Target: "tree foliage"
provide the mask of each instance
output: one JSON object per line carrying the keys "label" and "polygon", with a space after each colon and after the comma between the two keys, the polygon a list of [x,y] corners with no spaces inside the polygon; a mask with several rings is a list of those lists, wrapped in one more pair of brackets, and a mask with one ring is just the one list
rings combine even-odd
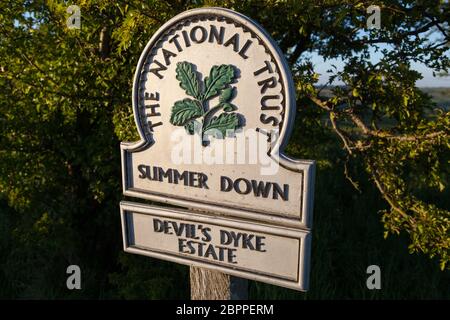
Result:
{"label": "tree foliage", "polygon": [[[8,284],[2,287],[13,295],[25,297],[45,296],[54,298],[64,293],[65,273],[55,276],[52,266],[78,263],[87,276],[85,296],[109,296],[113,286],[121,287],[120,296],[135,297],[137,291],[147,292],[142,285],[135,285],[127,280],[135,272],[153,270],[164,281],[164,270],[152,267],[153,261],[143,266],[145,258],[119,255],[121,238],[118,217],[118,204],[121,199],[119,141],[135,141],[137,137],[131,107],[132,76],[141,52],[153,33],[166,21],[184,10],[201,6],[219,6],[233,9],[251,17],[267,29],[280,46],[291,66],[297,89],[297,118],[294,139],[288,149],[304,158],[319,159],[319,172],[331,158],[325,146],[336,143],[336,136],[343,148],[337,151],[339,157],[345,160],[336,170],[342,170],[357,190],[366,185],[362,179],[369,179],[387,203],[381,217],[386,235],[404,233],[409,235],[411,252],[420,251],[432,257],[437,256],[443,269],[450,260],[450,214],[448,206],[449,191],[450,112],[432,102],[415,84],[422,76],[411,67],[418,61],[438,73],[449,73],[450,12],[448,5],[441,1],[386,0],[377,2],[381,9],[381,29],[367,29],[367,9],[374,1],[330,0],[225,0],[221,1],[155,0],[141,1],[81,0],[76,3],[81,8],[81,29],[68,29],[67,0],[16,0],[0,3],[0,179],[1,223],[11,237],[3,240],[0,247]],[[338,83],[327,96],[317,84],[319,76],[311,58],[313,53],[327,59],[342,59],[344,67],[330,70],[330,85]],[[181,297],[175,286],[186,270],[166,263],[166,267],[177,275],[163,295],[167,297]],[[40,266],[38,274],[23,269],[24,265]],[[148,282],[155,287],[162,286],[156,277]]]}

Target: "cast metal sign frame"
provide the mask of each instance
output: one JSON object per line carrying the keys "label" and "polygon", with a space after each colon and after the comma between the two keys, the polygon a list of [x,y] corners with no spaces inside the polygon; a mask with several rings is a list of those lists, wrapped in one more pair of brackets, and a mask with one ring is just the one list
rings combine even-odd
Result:
{"label": "cast metal sign frame", "polygon": [[[293,228],[250,222],[245,222],[233,218],[217,217],[213,217],[185,210],[144,205],[128,202],[121,202],[120,206],[123,238],[123,247],[125,252],[133,253],[191,266],[203,267],[229,274],[235,276],[257,281],[260,281],[296,290],[306,290],[309,286],[309,271],[310,265],[308,259],[302,259],[310,256],[311,240],[311,234],[307,231]],[[284,264],[291,263],[296,263],[297,270],[295,279],[267,274],[253,270],[243,270],[239,266],[233,267],[229,265],[221,264],[198,259],[194,259],[185,255],[169,253],[155,249],[150,249],[143,246],[136,245],[134,238],[134,234],[132,218],[133,214],[147,215],[150,217],[159,217],[165,219],[175,219],[190,223],[188,222],[198,223],[242,230],[268,235],[272,235],[289,239],[298,239],[299,245],[297,250],[298,256],[298,260],[290,261],[287,257],[283,262]],[[291,253],[295,255],[296,251]]]}
{"label": "cast metal sign frame", "polygon": [[[265,30],[252,20],[239,13],[224,8],[202,8],[186,11],[176,16],[164,24],[153,36],[147,44],[140,57],[134,77],[133,90],[133,112],[140,140],[136,142],[121,142],[121,149],[123,195],[127,196],[160,202],[196,211],[161,208],[127,202],[120,203],[124,246],[124,251],[149,256],[184,264],[211,268],[233,275],[303,291],[307,290],[309,275],[312,218],[315,172],[315,161],[293,159],[284,154],[284,149],[288,141],[293,125],[296,110],[295,89],[288,65],[281,51]],[[181,21],[197,21],[202,20],[216,19],[240,25],[246,32],[250,32],[259,42],[264,44],[271,55],[279,73],[279,81],[284,89],[284,108],[280,113],[282,118],[279,135],[270,145],[267,154],[284,170],[301,175],[300,188],[300,211],[298,216],[274,214],[269,210],[255,209],[234,204],[230,205],[225,199],[221,202],[209,200],[208,198],[200,199],[184,195],[161,192],[134,187],[133,182],[136,173],[132,163],[133,154],[149,150],[155,143],[152,132],[146,128],[142,116],[142,73],[148,66],[147,57],[152,49],[168,31],[179,25]],[[238,226],[247,225],[247,229],[280,235],[294,235],[301,240],[298,279],[288,280],[230,267],[213,264],[203,261],[198,261],[136,246],[132,243],[127,217],[133,211],[144,215],[157,214],[188,221],[195,219],[207,223],[221,223],[227,226]]]}

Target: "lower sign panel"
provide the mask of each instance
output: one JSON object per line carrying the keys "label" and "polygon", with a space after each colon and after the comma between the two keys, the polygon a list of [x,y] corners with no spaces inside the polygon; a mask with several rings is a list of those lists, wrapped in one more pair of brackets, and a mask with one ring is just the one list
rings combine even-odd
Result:
{"label": "lower sign panel", "polygon": [[214,216],[176,209],[137,204],[128,202],[121,202],[121,212],[124,247],[125,252],[145,255],[182,264],[197,266],[212,269],[236,276],[303,291],[308,289],[310,251],[310,235],[309,231],[295,229]]}

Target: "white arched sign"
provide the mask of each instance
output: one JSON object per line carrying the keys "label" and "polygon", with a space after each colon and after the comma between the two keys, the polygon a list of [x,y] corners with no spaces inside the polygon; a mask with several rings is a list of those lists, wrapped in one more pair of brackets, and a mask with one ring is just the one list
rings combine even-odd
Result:
{"label": "white arched sign", "polygon": [[215,8],[202,8],[181,13],[163,25],[152,37],[143,51],[136,69],[133,87],[133,110],[140,141],[121,144],[123,189],[124,195],[179,206],[183,209],[171,209],[123,202],[121,205],[125,250],[186,264],[205,266],[236,275],[305,291],[307,286],[315,165],[313,161],[289,159],[284,153],[296,112],[295,90],[288,66],[276,44],[260,26],[245,16],[227,9]]}

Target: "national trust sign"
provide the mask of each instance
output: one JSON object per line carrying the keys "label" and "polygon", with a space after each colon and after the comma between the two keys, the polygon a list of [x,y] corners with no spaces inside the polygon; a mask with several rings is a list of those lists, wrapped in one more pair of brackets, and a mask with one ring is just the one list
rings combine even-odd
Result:
{"label": "national trust sign", "polygon": [[296,108],[295,94],[292,78],[283,55],[268,34],[252,20],[231,10],[218,8],[203,8],[184,12],[164,24],[149,41],[138,62],[133,85],[133,111],[141,141],[121,144],[123,189],[124,195],[172,205],[163,207],[121,201],[121,210],[124,246],[125,251],[185,264],[204,267],[241,277],[299,290],[308,290],[315,163],[311,161],[290,159],[283,152],[293,124]]}

